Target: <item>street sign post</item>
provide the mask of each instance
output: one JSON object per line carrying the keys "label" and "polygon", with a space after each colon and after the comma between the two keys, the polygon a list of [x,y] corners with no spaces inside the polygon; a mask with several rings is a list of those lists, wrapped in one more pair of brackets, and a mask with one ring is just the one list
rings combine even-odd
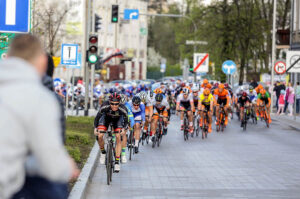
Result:
{"label": "street sign post", "polygon": [[222,71],[227,75],[231,75],[235,73],[237,68],[236,69],[236,65],[232,60],[229,60],[225,61],[222,65]]}
{"label": "street sign post", "polygon": [[209,54],[207,53],[194,53],[194,65],[193,63],[194,70],[193,70],[194,72],[207,73],[209,68],[208,69],[209,61]]}
{"label": "street sign post", "polygon": [[137,9],[124,9],[124,20],[137,20],[139,17],[139,10]]}
{"label": "street sign post", "polygon": [[21,33],[26,33],[30,31],[30,0],[0,0],[0,32]]}
{"label": "street sign post", "polygon": [[78,55],[78,44],[62,44],[61,57],[61,64],[64,65],[77,65]]}
{"label": "street sign post", "polygon": [[274,69],[277,74],[281,75],[285,73],[286,71],[286,63],[282,61],[277,61],[275,64]]}
{"label": "street sign post", "polygon": [[287,52],[286,61],[286,69],[287,71],[285,72],[300,73],[300,51],[289,51]]}

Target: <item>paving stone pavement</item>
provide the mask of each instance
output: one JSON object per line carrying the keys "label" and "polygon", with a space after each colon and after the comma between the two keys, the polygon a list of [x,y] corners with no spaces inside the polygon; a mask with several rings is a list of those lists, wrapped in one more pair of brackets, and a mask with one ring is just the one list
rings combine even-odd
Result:
{"label": "paving stone pavement", "polygon": [[224,133],[216,133],[213,127],[213,133],[209,135],[207,140],[203,140],[199,137],[184,141],[182,134],[179,129],[179,119],[174,116],[169,127],[168,135],[163,138],[161,147],[153,149],[149,146],[141,146],[139,154],[134,156],[132,161],[122,165],[120,173],[113,175],[113,180],[110,186],[106,185],[106,174],[104,166],[98,164],[94,175],[87,189],[87,199],[117,198],[144,199],[186,198],[233,199],[244,199],[248,198],[263,199],[287,198],[300,199],[300,132],[282,126],[277,122],[273,122],[270,129],[266,128],[264,124],[260,122],[256,125],[249,124],[246,132],[242,131],[237,121],[233,120],[226,129]]}

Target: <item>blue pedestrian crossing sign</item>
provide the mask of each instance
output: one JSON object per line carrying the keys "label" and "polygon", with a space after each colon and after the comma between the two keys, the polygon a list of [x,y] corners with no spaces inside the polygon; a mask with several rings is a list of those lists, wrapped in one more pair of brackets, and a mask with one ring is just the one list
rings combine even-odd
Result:
{"label": "blue pedestrian crossing sign", "polygon": [[26,33],[30,31],[30,0],[0,0],[0,32],[21,33]]}
{"label": "blue pedestrian crossing sign", "polygon": [[61,64],[64,65],[71,65],[76,66],[78,61],[78,44],[62,44],[61,53]]}
{"label": "blue pedestrian crossing sign", "polygon": [[137,20],[139,17],[139,10],[137,9],[125,9],[124,12],[124,20]]}
{"label": "blue pedestrian crossing sign", "polygon": [[235,73],[237,68],[235,63],[231,60],[228,60],[224,62],[222,66],[222,71],[227,75],[231,75]]}

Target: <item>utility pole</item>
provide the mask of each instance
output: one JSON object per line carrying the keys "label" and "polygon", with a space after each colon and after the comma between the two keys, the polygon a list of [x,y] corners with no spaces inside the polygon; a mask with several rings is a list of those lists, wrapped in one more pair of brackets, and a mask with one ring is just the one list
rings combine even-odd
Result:
{"label": "utility pole", "polygon": [[[276,18],[277,4],[277,0],[274,0],[273,3],[273,23],[272,40],[272,55],[271,72],[271,88],[273,87],[274,83],[274,70],[273,68],[275,64],[276,55],[275,49],[276,51],[276,42],[275,38],[276,34]],[[273,111],[273,97],[274,99],[272,92],[271,94],[271,114]]]}
{"label": "utility pole", "polygon": [[91,24],[90,26],[91,20],[91,0],[85,0],[84,5],[84,17],[83,15],[84,21],[84,39],[82,51],[82,60],[84,69],[85,77],[84,75],[85,85],[85,96],[84,111],[84,115],[87,116],[88,116],[88,110],[89,92],[89,67],[87,63],[86,62],[86,58],[87,44],[89,36],[89,34],[91,30]]}

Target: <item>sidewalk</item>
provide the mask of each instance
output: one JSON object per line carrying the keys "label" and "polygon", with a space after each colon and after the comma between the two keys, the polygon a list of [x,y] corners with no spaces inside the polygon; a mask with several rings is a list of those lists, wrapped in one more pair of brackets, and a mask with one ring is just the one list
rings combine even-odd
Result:
{"label": "sidewalk", "polygon": [[300,115],[296,116],[296,120],[295,121],[294,116],[282,115],[271,114],[272,121],[273,120],[275,120],[298,131],[300,131]]}

